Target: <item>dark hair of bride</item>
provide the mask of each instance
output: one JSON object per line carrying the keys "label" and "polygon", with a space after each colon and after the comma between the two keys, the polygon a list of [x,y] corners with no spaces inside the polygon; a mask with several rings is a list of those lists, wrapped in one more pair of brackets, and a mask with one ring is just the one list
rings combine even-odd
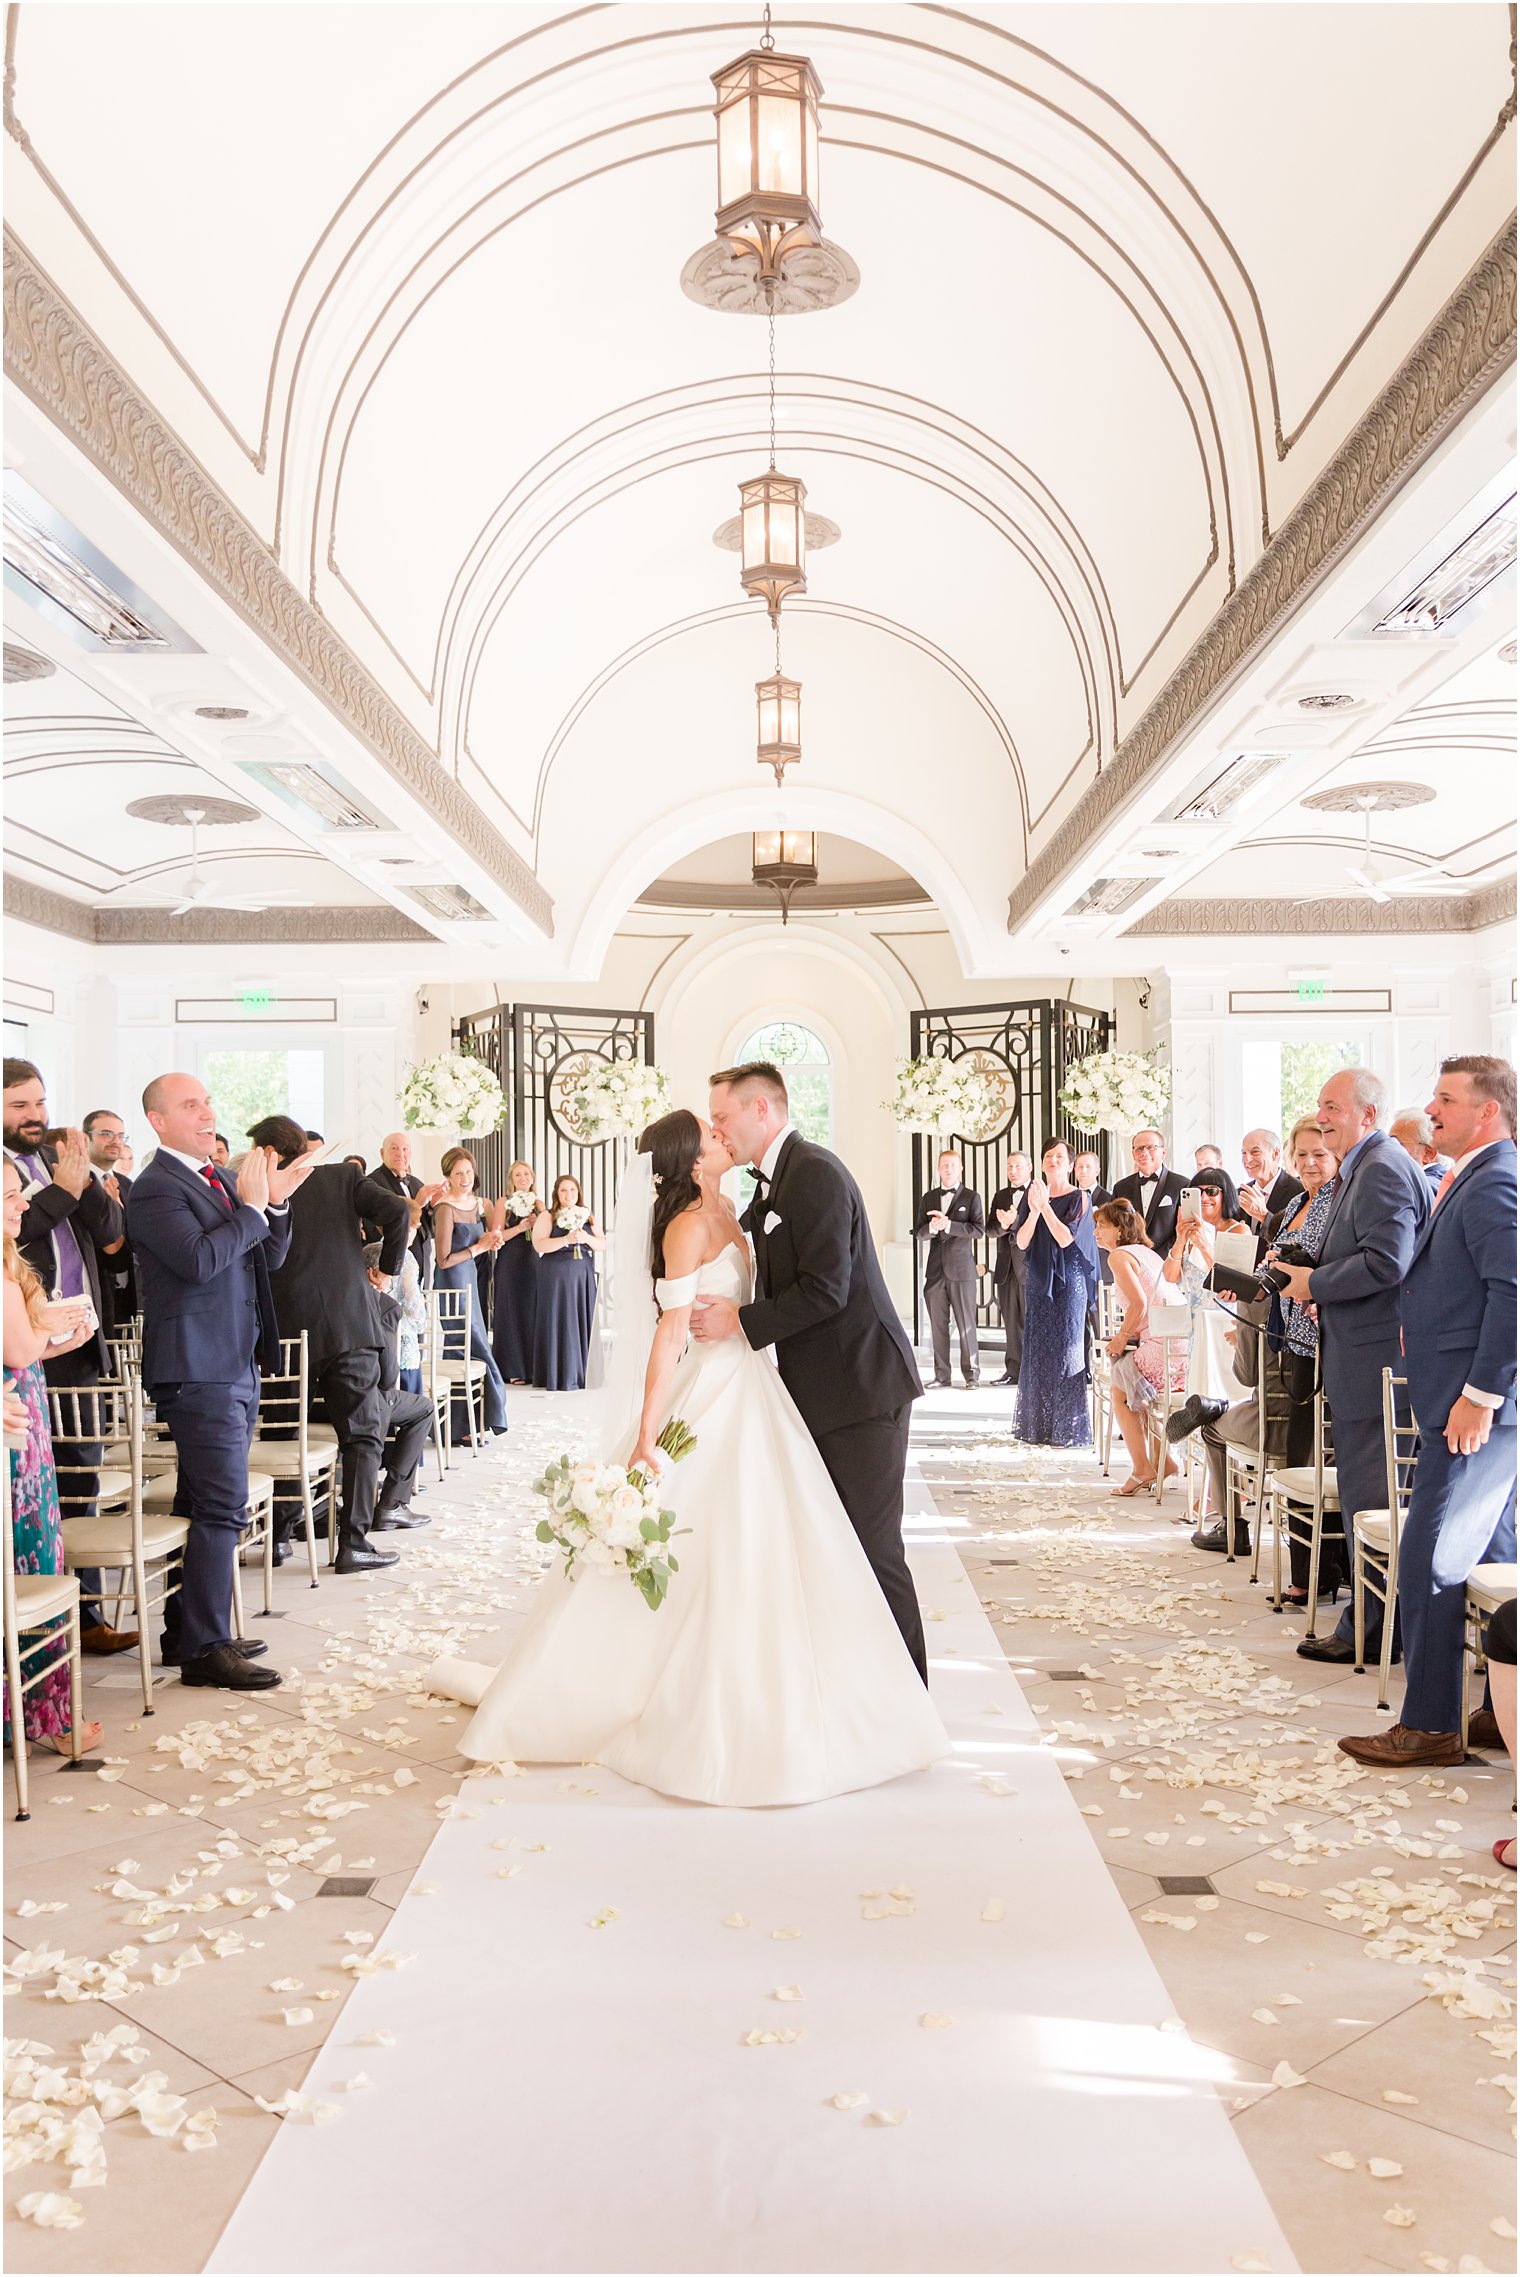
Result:
{"label": "dark hair of bride", "polygon": [[648,1126],[639,1138],[637,1151],[652,1157],[655,1185],[652,1240],[651,1270],[655,1279],[665,1278],[664,1239],[670,1224],[689,1207],[701,1201],[701,1191],[695,1171],[702,1144],[702,1129],[697,1117],[689,1110],[677,1109]]}

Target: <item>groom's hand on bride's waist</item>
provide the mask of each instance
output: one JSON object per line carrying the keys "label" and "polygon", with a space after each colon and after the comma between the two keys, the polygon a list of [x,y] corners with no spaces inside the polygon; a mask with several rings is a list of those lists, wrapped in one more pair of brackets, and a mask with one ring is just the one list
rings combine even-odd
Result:
{"label": "groom's hand on bride's waist", "polygon": [[740,1334],[738,1307],[729,1299],[702,1297],[694,1303],[691,1319],[691,1333],[698,1341],[723,1341]]}

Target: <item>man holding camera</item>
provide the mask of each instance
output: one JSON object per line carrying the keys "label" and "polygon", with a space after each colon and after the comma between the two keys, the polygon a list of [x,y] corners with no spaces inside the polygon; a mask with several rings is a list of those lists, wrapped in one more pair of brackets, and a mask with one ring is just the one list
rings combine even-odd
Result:
{"label": "man holding camera", "polygon": [[[1324,1387],[1332,1421],[1337,1485],[1349,1559],[1356,1511],[1387,1507],[1383,1424],[1383,1369],[1403,1374],[1398,1296],[1430,1209],[1429,1187],[1417,1166],[1384,1127],[1389,1113],[1388,1090],[1376,1073],[1350,1066],[1332,1075],[1320,1092],[1317,1121],[1341,1160],[1339,1179],[1317,1266],[1279,1261],[1274,1275],[1294,1302],[1317,1306]],[[1297,1651],[1309,1659],[1350,1664],[1356,1655],[1350,1605],[1332,1636],[1302,1639]],[[1382,1608],[1372,1599],[1367,1610],[1368,1650],[1378,1649]],[[1400,1394],[1401,1421],[1408,1421],[1407,1398]]]}

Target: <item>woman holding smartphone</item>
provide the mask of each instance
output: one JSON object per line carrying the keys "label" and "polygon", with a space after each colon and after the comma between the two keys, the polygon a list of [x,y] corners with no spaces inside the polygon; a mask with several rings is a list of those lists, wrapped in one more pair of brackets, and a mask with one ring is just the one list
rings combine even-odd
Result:
{"label": "woman holding smartphone", "polygon": [[[1225,1231],[1252,1231],[1241,1218],[1234,1182],[1224,1170],[1208,1167],[1198,1172],[1179,1203],[1177,1239],[1163,1269],[1166,1282],[1181,1288],[1192,1314],[1186,1392],[1229,1403],[1236,1395],[1228,1338],[1232,1324],[1210,1286],[1218,1233]],[[1189,1209],[1189,1195],[1196,1195],[1196,1202]]]}

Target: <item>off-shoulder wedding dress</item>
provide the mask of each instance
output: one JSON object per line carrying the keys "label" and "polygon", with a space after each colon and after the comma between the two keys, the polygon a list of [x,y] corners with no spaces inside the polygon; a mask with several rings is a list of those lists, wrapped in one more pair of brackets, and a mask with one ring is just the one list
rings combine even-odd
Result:
{"label": "off-shoulder wedding dress", "polygon": [[[480,1703],[460,1745],[471,1760],[599,1764],[666,1795],[713,1804],[751,1806],[807,1803],[873,1785],[926,1766],[949,1751],[949,1737],[917,1674],[815,1445],[767,1355],[740,1338],[688,1345],[673,1381],[669,1408],[698,1434],[695,1450],[664,1474],[664,1501],[687,1531],[674,1544],[680,1563],[662,1607],[653,1612],[621,1573],[547,1574],[506,1660],[479,1690],[457,1662],[433,1681]],[[684,1306],[699,1294],[749,1301],[748,1254],[733,1244],[688,1280],[656,1284],[663,1309]]]}

